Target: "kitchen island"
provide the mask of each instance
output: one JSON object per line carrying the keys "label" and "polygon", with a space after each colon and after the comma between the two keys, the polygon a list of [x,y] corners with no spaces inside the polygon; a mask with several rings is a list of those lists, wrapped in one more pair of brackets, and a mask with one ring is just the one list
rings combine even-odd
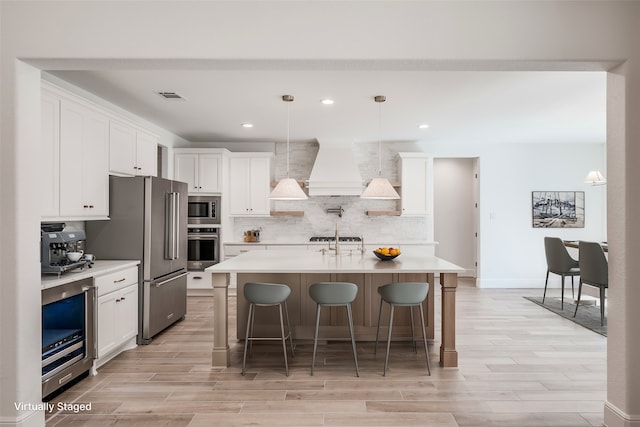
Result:
{"label": "kitchen island", "polygon": [[[247,305],[242,292],[244,283],[254,281],[286,284],[293,289],[288,304],[295,340],[312,339],[315,314],[315,306],[308,296],[308,286],[319,281],[349,281],[357,284],[359,288],[357,300],[353,303],[356,340],[374,340],[379,306],[377,287],[386,283],[408,281],[427,281],[430,285],[430,291],[424,306],[427,317],[426,335],[432,341],[434,337],[434,296],[435,274],[439,274],[442,293],[441,323],[440,365],[444,367],[456,367],[458,362],[455,340],[455,296],[458,273],[463,272],[463,268],[437,257],[426,255],[422,251],[407,249],[393,261],[380,261],[371,253],[346,253],[338,255],[332,252],[325,253],[305,251],[250,251],[210,267],[204,271],[211,273],[214,293],[214,343],[212,353],[212,367],[229,367],[230,351],[228,340],[228,289],[232,273],[236,274],[238,286],[237,307],[237,335],[240,340],[244,335],[246,321]],[[322,318],[322,327],[333,337],[344,336],[346,323],[339,310],[332,310],[327,316]],[[407,313],[405,319],[394,317],[394,338],[405,335],[408,340],[410,330]],[[270,332],[277,324],[275,317],[261,322],[254,327],[257,334]],[[381,336],[386,336],[386,328],[381,328]],[[383,317],[382,325],[389,321]]]}

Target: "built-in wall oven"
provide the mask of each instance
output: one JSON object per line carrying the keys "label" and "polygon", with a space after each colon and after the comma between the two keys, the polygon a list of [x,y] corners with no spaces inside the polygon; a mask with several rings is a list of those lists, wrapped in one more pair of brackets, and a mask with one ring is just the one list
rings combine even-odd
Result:
{"label": "built-in wall oven", "polygon": [[92,277],[43,290],[41,294],[42,300],[42,394],[44,402],[50,399],[56,391],[70,384],[83,377],[91,368],[96,355],[95,325],[96,307],[96,294]]}
{"label": "built-in wall oven", "polygon": [[188,198],[188,224],[193,225],[203,225],[220,224],[220,206],[221,196],[194,196],[190,195]]}
{"label": "built-in wall oven", "polygon": [[217,227],[207,226],[197,226],[189,225],[187,234],[188,246],[188,257],[187,266],[188,270],[193,270],[200,271],[219,262],[219,236]]}

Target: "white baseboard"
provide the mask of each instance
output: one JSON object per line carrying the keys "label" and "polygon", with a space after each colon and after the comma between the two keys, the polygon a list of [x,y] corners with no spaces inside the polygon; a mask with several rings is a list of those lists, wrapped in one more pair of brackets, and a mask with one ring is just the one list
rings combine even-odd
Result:
{"label": "white baseboard", "polygon": [[[541,282],[540,279],[485,279],[479,278],[476,282],[477,288],[539,288],[544,289],[544,281]],[[549,288],[555,288],[556,286],[549,284]],[[568,288],[570,291],[571,286],[569,282]],[[567,285],[565,282],[565,289],[567,289]]]}
{"label": "white baseboard", "polygon": [[[45,418],[44,411],[32,410],[34,411],[24,411],[19,414],[15,417],[10,417],[4,416],[0,417],[0,426],[3,427],[7,426],[18,427],[41,427],[45,425]],[[33,403],[42,405],[42,402]]]}
{"label": "white baseboard", "polygon": [[631,415],[627,414],[608,401],[605,401],[604,410],[604,425],[607,427],[636,427],[640,426],[640,415]]}

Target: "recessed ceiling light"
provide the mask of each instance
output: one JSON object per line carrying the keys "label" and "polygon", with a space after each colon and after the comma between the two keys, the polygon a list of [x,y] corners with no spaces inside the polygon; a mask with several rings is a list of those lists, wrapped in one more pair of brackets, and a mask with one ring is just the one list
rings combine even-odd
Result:
{"label": "recessed ceiling light", "polygon": [[251,123],[243,123],[242,126],[244,128],[252,128],[253,126],[253,124]]}
{"label": "recessed ceiling light", "polygon": [[322,104],[326,105],[330,105],[334,104],[334,100],[332,99],[324,99],[320,102],[322,102]]}
{"label": "recessed ceiling light", "polygon": [[419,124],[416,126],[420,129],[426,129],[430,126],[427,124]]}

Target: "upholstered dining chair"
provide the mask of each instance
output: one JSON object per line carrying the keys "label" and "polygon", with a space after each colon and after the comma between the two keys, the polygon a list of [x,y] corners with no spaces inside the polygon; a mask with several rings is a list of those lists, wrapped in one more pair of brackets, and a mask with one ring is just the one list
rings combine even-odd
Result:
{"label": "upholstered dining chair", "polygon": [[542,303],[544,304],[550,272],[561,276],[561,309],[563,309],[564,295],[565,279],[566,275],[571,277],[572,293],[572,297],[575,297],[574,284],[574,276],[580,276],[580,271],[579,262],[570,256],[562,240],[557,237],[545,237],[544,242],[547,267],[546,277]]}
{"label": "upholstered dining chair", "polygon": [[604,251],[600,243],[592,242],[580,241],[578,245],[579,247],[579,253],[580,277],[578,295],[574,317],[576,317],[580,302],[582,287],[583,284],[599,288],[600,296],[601,325],[604,325],[605,297],[605,291],[608,287],[608,261],[605,256]]}

